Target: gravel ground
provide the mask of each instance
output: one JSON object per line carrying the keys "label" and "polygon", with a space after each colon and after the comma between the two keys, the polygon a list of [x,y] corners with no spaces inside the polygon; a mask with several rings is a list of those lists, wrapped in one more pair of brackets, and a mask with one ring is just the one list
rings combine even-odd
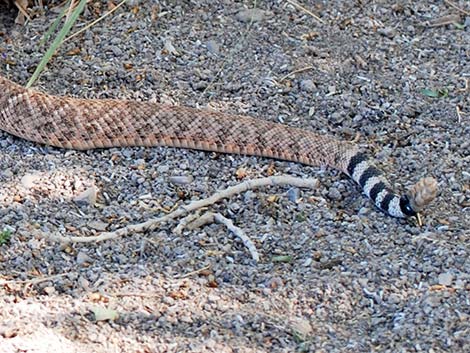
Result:
{"label": "gravel ground", "polygon": [[[4,133],[0,137],[0,225],[12,231],[10,240],[0,247],[0,352],[201,352],[470,352],[470,162],[469,143],[470,17],[442,1],[302,1],[303,6],[322,18],[323,24],[287,1],[257,1],[255,10],[252,1],[200,0],[192,1],[134,1],[63,45],[34,87],[52,93],[88,97],[113,97],[161,101],[241,113],[327,133],[342,139],[354,138],[377,162],[402,191],[427,174],[438,179],[441,190],[438,200],[424,212],[424,225],[390,218],[376,210],[348,178],[334,171],[259,158],[223,155],[168,148],[127,148],[80,152],[59,150],[20,140]],[[274,174],[317,177],[321,183],[316,191],[282,187],[251,191],[214,205],[212,210],[222,213],[247,233],[255,243],[262,259],[256,264],[242,242],[221,225],[210,225],[178,235],[173,232],[178,221],[171,222],[152,232],[100,243],[64,245],[45,239],[37,233],[89,236],[164,214],[180,203],[207,197],[218,190],[247,179]],[[0,73],[24,85],[46,49],[37,44],[58,12],[36,8],[32,20],[23,26],[13,24],[17,11],[0,5]],[[107,1],[93,1],[80,21],[81,26],[106,12]],[[84,191],[89,193],[84,202],[75,201]],[[454,3],[470,11],[466,0]],[[94,203],[94,189],[100,190]]]}

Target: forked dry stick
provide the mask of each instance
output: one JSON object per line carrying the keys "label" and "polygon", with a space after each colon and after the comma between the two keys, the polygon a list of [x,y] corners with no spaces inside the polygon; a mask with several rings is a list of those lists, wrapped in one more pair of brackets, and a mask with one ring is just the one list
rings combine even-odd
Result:
{"label": "forked dry stick", "polygon": [[174,211],[161,217],[151,219],[145,222],[124,227],[111,232],[104,232],[97,236],[83,237],[79,237],[75,236],[67,237],[55,234],[49,235],[39,234],[53,241],[58,241],[64,243],[86,243],[97,242],[119,238],[127,235],[155,230],[160,224],[176,218],[178,218],[204,207],[211,205],[221,200],[246,191],[264,186],[285,185],[295,186],[301,188],[308,188],[313,189],[317,187],[318,183],[318,179],[308,178],[298,178],[286,175],[281,176],[273,176],[255,179],[246,181],[218,192],[207,198],[191,202],[190,204],[181,206]]}

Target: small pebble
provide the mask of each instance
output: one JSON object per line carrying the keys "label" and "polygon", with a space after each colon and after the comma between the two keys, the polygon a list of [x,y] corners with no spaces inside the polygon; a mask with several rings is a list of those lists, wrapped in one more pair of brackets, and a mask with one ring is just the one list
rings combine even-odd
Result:
{"label": "small pebble", "polygon": [[89,264],[93,262],[93,260],[90,256],[85,253],[80,251],[77,255],[76,257],[76,261],[78,265],[82,265]]}
{"label": "small pebble", "polygon": [[9,178],[13,177],[14,175],[13,171],[10,169],[6,169],[1,172],[1,174],[2,176],[8,179]]}
{"label": "small pebble", "polygon": [[300,83],[300,87],[303,91],[311,93],[312,92],[316,91],[316,87],[315,83],[311,80],[309,79],[305,79],[307,80],[302,80]]}
{"label": "small pebble", "polygon": [[187,176],[173,176],[169,178],[169,180],[172,184],[181,185],[185,185],[190,184],[194,181],[194,177],[191,175]]}
{"label": "small pebble", "polygon": [[297,202],[299,200],[300,196],[300,190],[297,188],[290,188],[287,192],[287,196],[289,200],[289,201],[293,202]]}
{"label": "small pebble", "polygon": [[328,196],[331,200],[338,200],[342,199],[342,195],[340,191],[336,188],[335,187],[331,187],[328,191],[327,197]]}
{"label": "small pebble", "polygon": [[265,19],[269,14],[267,11],[262,10],[258,8],[252,8],[250,9],[246,9],[242,10],[237,13],[236,18],[238,21],[246,23],[253,22],[259,22]]}
{"label": "small pebble", "polygon": [[109,225],[108,223],[103,222],[94,220],[87,223],[88,227],[89,227],[92,229],[99,231],[105,231]]}
{"label": "small pebble", "polygon": [[438,277],[438,282],[440,285],[449,286],[452,284],[454,277],[451,273],[447,272],[445,273],[441,273]]}
{"label": "small pebble", "polygon": [[309,320],[299,317],[290,320],[290,325],[294,332],[305,338],[309,336],[313,331],[313,329],[311,325]]}
{"label": "small pebble", "polygon": [[55,287],[51,286],[46,286],[48,287],[43,288],[44,293],[48,294],[46,295],[51,295],[55,293],[56,291]]}
{"label": "small pebble", "polygon": [[84,191],[74,198],[74,202],[78,204],[82,204],[95,205],[97,198],[98,189],[96,186],[92,186]]}
{"label": "small pebble", "polygon": [[218,43],[214,40],[209,40],[206,44],[207,50],[211,53],[215,55],[218,55],[219,53],[219,47]]}
{"label": "small pebble", "polygon": [[395,33],[396,33],[394,29],[390,27],[386,27],[384,28],[379,28],[377,32],[382,35],[388,38],[392,39],[395,35]]}
{"label": "small pebble", "polygon": [[41,178],[41,176],[37,174],[26,174],[21,178],[21,182],[22,186],[28,189],[33,188],[38,182]]}

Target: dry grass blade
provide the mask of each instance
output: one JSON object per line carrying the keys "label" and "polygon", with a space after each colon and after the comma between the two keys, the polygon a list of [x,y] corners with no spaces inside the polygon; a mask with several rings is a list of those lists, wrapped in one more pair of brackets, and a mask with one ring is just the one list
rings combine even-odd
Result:
{"label": "dry grass blade", "polygon": [[39,44],[40,46],[45,44],[45,43],[49,38],[54,31],[55,31],[61,20],[64,16],[67,10],[71,8],[70,6],[72,0],[68,0],[65,5],[61,12],[57,17],[51,26],[48,30],[43,36]]}
{"label": "dry grass blade", "polygon": [[127,0],[122,0],[121,2],[112,9],[107,12],[103,15],[97,19],[93,21],[87,25],[83,28],[76,32],[71,35],[63,40],[63,42],[65,42],[69,40],[83,32],[102,20],[111,14],[124,4]]}
{"label": "dry grass blade", "polygon": [[74,24],[84,9],[84,8],[88,0],[81,0],[80,2],[73,12],[69,20],[65,23],[63,27],[41,60],[32,76],[25,87],[29,88],[36,81],[40,74],[52,57],[56,51],[63,41],[63,40]]}
{"label": "dry grass blade", "polygon": [[71,16],[73,11],[75,7],[75,0],[69,0],[71,1],[70,4],[66,4],[69,5],[63,8],[66,9],[64,8],[68,7],[66,13],[66,22],[70,20],[70,16]]}
{"label": "dry grass blade", "polygon": [[279,79],[278,82],[282,82],[283,81],[289,77],[290,77],[298,73],[301,73],[310,70],[314,68],[313,66],[308,66],[306,67],[292,71],[287,74]]}
{"label": "dry grass blade", "polygon": [[324,24],[325,22],[311,11],[303,6],[292,0],[287,0],[288,3],[299,9],[308,14],[321,23]]}
{"label": "dry grass blade", "polygon": [[461,12],[468,16],[470,16],[470,11],[467,11],[459,7],[452,2],[448,0],[444,0],[445,4],[446,2],[447,4],[455,9],[456,9]]}
{"label": "dry grass blade", "polygon": [[19,13],[15,21],[17,23],[24,24],[24,18],[21,16],[23,16],[28,20],[30,20],[30,17],[27,12],[26,7],[28,5],[27,1],[23,0],[15,0],[14,3],[17,8],[18,8],[19,12]]}

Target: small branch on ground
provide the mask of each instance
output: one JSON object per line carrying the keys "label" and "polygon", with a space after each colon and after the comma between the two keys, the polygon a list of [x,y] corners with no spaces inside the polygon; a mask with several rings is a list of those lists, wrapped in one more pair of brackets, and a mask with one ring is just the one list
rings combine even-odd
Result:
{"label": "small branch on ground", "polygon": [[[244,192],[253,189],[265,186],[284,185],[288,185],[303,188],[308,188],[315,189],[318,185],[318,180],[313,178],[299,178],[286,175],[281,176],[273,176],[249,180],[234,186],[224,189],[205,199],[194,201],[187,205],[183,205],[174,211],[161,217],[151,219],[145,222],[127,226],[111,232],[104,232],[97,236],[82,237],[78,236],[67,237],[56,234],[41,234],[44,238],[63,243],[84,243],[99,242],[107,240],[116,239],[134,233],[141,233],[154,230],[161,224],[170,220],[181,217],[202,208],[213,204],[221,200]],[[218,222],[223,223],[230,229],[229,224],[224,223],[222,219],[217,219]],[[245,245],[250,249],[243,237],[236,233],[241,238]]]}
{"label": "small branch on ground", "polygon": [[456,108],[456,112],[458,119],[458,124],[460,124],[462,120],[462,116],[460,108],[457,104],[455,107]]}
{"label": "small branch on ground", "polygon": [[132,297],[151,298],[157,298],[161,297],[161,294],[150,293],[132,292],[115,292],[113,293],[107,293],[107,295],[114,297]]}
{"label": "small branch on ground", "polygon": [[177,279],[183,279],[200,273],[209,270],[211,267],[210,263],[209,265],[203,267],[194,271],[189,272],[182,275],[175,275],[174,278]]}
{"label": "small branch on ground", "polygon": [[467,11],[459,7],[455,4],[452,2],[448,0],[444,0],[444,2],[448,4],[450,6],[459,11],[468,16],[470,16],[470,11]]}
{"label": "small branch on ground", "polygon": [[324,24],[325,22],[311,11],[306,8],[303,6],[292,0],[288,0],[286,1],[295,7],[308,14],[321,23]]}
{"label": "small branch on ground", "polygon": [[298,73],[304,72],[305,71],[310,70],[314,68],[313,66],[308,66],[306,67],[292,71],[287,74],[279,79],[278,82],[282,82],[289,77]]}
{"label": "small branch on ground", "polygon": [[0,285],[17,284],[29,284],[34,285],[47,281],[55,280],[55,279],[67,276],[70,273],[64,273],[60,274],[43,277],[40,277],[27,280],[9,280],[3,281],[5,280],[0,280]]}
{"label": "small branch on ground", "polygon": [[451,14],[449,15],[443,16],[436,19],[430,20],[425,22],[424,25],[428,27],[437,27],[444,26],[452,24],[458,24],[461,20],[461,19],[460,15],[456,14]]}
{"label": "small branch on ground", "polygon": [[178,235],[182,235],[182,231],[186,228],[191,229],[199,228],[197,226],[193,228],[189,228],[188,225],[198,221],[201,217],[201,216],[198,209],[195,214],[190,214],[181,219],[178,224],[174,229],[173,232]]}
{"label": "small branch on ground", "polygon": [[207,224],[214,223],[214,222],[223,224],[233,233],[239,238],[240,238],[243,244],[249,251],[253,260],[257,262],[259,261],[259,254],[254,244],[250,238],[246,235],[242,229],[234,225],[231,220],[218,213],[208,212],[203,215],[189,223],[185,224],[187,229],[192,230],[199,228]]}

